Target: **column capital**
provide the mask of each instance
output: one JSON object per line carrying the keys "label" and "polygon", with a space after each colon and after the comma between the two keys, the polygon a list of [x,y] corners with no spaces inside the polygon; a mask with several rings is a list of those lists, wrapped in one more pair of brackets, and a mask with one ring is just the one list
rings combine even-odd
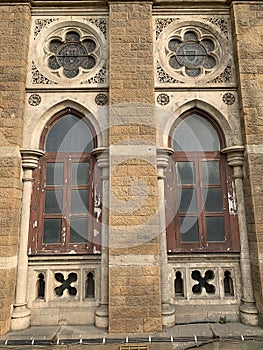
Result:
{"label": "column capital", "polygon": [[157,167],[160,168],[166,168],[168,164],[169,158],[174,152],[175,151],[171,148],[158,148],[157,151]]}
{"label": "column capital", "polygon": [[101,148],[97,148],[93,149],[92,154],[92,155],[96,157],[97,161],[97,164],[99,168],[108,168],[109,166],[109,152],[108,148],[102,147]]}
{"label": "column capital", "polygon": [[243,166],[244,160],[244,153],[245,147],[241,145],[235,145],[222,149],[221,152],[222,154],[226,154],[227,158],[228,165],[233,167],[242,166]]}
{"label": "column capital", "polygon": [[25,169],[35,169],[38,165],[39,158],[44,155],[44,152],[40,150],[32,150],[26,149],[22,149],[20,150],[22,161],[22,167]]}

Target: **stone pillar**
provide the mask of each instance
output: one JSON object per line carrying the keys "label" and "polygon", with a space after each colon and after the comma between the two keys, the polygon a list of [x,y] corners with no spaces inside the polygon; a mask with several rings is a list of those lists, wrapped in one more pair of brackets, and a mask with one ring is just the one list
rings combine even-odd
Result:
{"label": "stone pillar", "polygon": [[244,201],[243,180],[243,173],[242,168],[244,160],[244,146],[233,146],[224,149],[220,152],[227,155],[228,166],[233,167],[233,178],[234,178],[236,194],[238,206],[238,218],[241,250],[240,255],[240,262],[242,286],[242,301],[240,307],[240,319],[242,323],[254,326],[258,324],[258,312],[255,305],[252,282],[250,253],[249,249],[247,227],[245,207]]}
{"label": "stone pillar", "polygon": [[169,155],[173,154],[173,149],[157,149],[157,156],[158,178],[159,204],[159,220],[160,242],[161,268],[161,281],[162,303],[162,322],[163,326],[169,327],[174,326],[175,322],[175,318],[174,307],[170,302],[173,297],[170,293],[171,288],[172,270],[168,264],[167,249],[166,229],[165,210],[164,181],[165,178],[164,173],[164,169],[167,167],[169,159]]}
{"label": "stone pillar", "polygon": [[109,332],[114,333],[141,333],[158,332],[162,330],[161,304],[160,261],[160,239],[158,223],[158,179],[156,159],[156,126],[154,108],[155,104],[154,87],[153,33],[152,20],[152,2],[147,0],[140,1],[108,0],[109,6],[109,33],[110,53],[109,99],[110,117],[109,121],[110,161],[109,263]]}
{"label": "stone pillar", "polygon": [[245,204],[247,216],[248,234],[250,244],[251,256],[252,275],[254,290],[254,294],[260,318],[260,323],[263,324],[263,239],[262,231],[263,225],[262,187],[263,147],[262,100],[263,102],[263,61],[262,56],[260,57],[258,48],[262,46],[262,29],[263,7],[262,0],[255,0],[251,1],[247,0],[239,1],[231,0],[231,6],[233,41],[235,53],[237,72],[240,118],[241,122],[243,143],[246,147],[246,151],[244,161],[244,166],[246,175],[244,179],[244,186]]}
{"label": "stone pillar", "polygon": [[27,285],[28,263],[27,251],[28,247],[28,234],[29,230],[30,208],[32,184],[33,180],[32,175],[33,170],[38,166],[38,159],[45,153],[38,150],[21,150],[23,173],[23,189],[21,209],[20,226],[19,248],[18,255],[17,277],[16,282],[16,291],[14,308],[11,317],[11,330],[15,331],[24,329],[30,326],[30,311],[27,307]]}
{"label": "stone pillar", "polygon": [[0,323],[0,334],[6,333],[10,327],[10,320],[11,308],[14,302],[19,231],[22,189],[21,182],[21,160],[19,151],[22,145],[23,125],[23,118],[26,94],[25,91],[25,85],[27,72],[28,50],[31,22],[30,1],[22,1],[14,0],[12,1],[0,1],[0,105],[0,219],[0,298],[1,302]]}
{"label": "stone pillar", "polygon": [[93,150],[92,154],[97,157],[97,163],[98,167],[102,169],[101,182],[102,180],[102,193],[101,197],[102,205],[101,240],[101,269],[100,296],[100,304],[95,313],[95,323],[96,327],[101,328],[108,328],[108,280],[109,282],[108,273],[108,263],[109,259],[108,255],[109,239],[108,234],[109,236],[109,154],[108,149],[104,148],[99,148],[94,150]]}

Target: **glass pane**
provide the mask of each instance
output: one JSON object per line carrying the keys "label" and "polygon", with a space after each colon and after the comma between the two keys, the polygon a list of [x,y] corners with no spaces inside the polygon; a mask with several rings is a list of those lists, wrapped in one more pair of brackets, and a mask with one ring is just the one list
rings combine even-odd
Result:
{"label": "glass pane", "polygon": [[202,169],[203,183],[206,184],[220,184],[220,178],[219,165],[219,161],[203,161],[202,164]]}
{"label": "glass pane", "polygon": [[43,240],[43,244],[59,244],[61,241],[61,219],[44,219],[44,227]]}
{"label": "glass pane", "polygon": [[68,114],[57,121],[52,127],[49,132],[47,136],[46,143],[46,152],[88,152],[92,150],[94,146],[92,134],[89,128],[86,123],[82,120],[71,114]]}
{"label": "glass pane", "polygon": [[196,217],[181,217],[180,220],[180,228],[181,238],[181,242],[197,242],[199,241],[198,230],[198,218]]}
{"label": "glass pane", "polygon": [[70,243],[76,243],[87,242],[88,222],[88,218],[72,218],[70,222]]}
{"label": "glass pane", "polygon": [[62,194],[63,194],[62,190],[46,190],[45,193],[45,213],[50,214],[61,213],[62,209]]}
{"label": "glass pane", "polygon": [[177,178],[178,184],[194,184],[196,180],[195,179],[195,175],[194,162],[177,162]]}
{"label": "glass pane", "polygon": [[88,209],[88,190],[71,190],[71,213],[74,214],[83,213],[87,213]]}
{"label": "glass pane", "polygon": [[200,116],[194,113],[190,116],[180,122],[180,123],[175,130],[172,137],[173,139],[173,148],[178,151],[216,151],[220,149],[220,145],[217,133],[213,126],[207,120]]}
{"label": "glass pane", "polygon": [[222,199],[221,188],[206,188],[208,189],[204,189],[204,193],[205,207],[206,212],[221,212],[222,210]]}
{"label": "glass pane", "polygon": [[225,240],[224,223],[224,217],[206,217],[206,221],[207,237],[207,241],[223,241]]}
{"label": "glass pane", "polygon": [[72,163],[72,185],[87,185],[89,180],[89,163]]}
{"label": "glass pane", "polygon": [[178,193],[179,197],[178,199],[180,204],[179,205],[179,211],[182,212],[196,212],[197,208],[196,207],[196,190],[191,188],[190,189],[186,188],[188,189],[179,189]]}
{"label": "glass pane", "polygon": [[46,185],[63,185],[64,181],[64,164],[62,163],[47,163],[46,166]]}

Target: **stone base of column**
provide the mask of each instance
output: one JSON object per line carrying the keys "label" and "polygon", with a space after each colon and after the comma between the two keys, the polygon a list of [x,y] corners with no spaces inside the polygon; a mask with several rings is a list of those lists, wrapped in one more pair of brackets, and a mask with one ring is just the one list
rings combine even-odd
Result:
{"label": "stone base of column", "polygon": [[175,316],[174,307],[171,305],[167,303],[163,303],[162,306],[162,325],[165,327],[171,327],[175,325]]}
{"label": "stone base of column", "polygon": [[17,331],[25,329],[29,327],[30,325],[30,316],[31,312],[30,311],[26,306],[26,304],[16,304],[15,303],[13,312],[11,316],[11,326],[10,324],[11,331]]}
{"label": "stone base of column", "polygon": [[249,302],[243,301],[239,308],[240,312],[240,322],[246,325],[257,326],[259,321],[258,318],[258,311],[255,306],[255,303],[253,302]]}
{"label": "stone base of column", "polygon": [[108,328],[108,322],[109,324],[108,315],[108,305],[104,304],[103,306],[103,304],[99,306],[95,312],[95,326],[98,328]]}

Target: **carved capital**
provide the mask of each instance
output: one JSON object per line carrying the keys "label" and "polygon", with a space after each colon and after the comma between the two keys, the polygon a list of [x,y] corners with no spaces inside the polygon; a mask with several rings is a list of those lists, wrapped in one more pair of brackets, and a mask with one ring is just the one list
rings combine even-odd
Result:
{"label": "carved capital", "polygon": [[92,155],[96,157],[97,161],[97,164],[99,168],[108,168],[109,166],[109,152],[108,148],[100,147],[102,148],[97,148],[92,151]]}
{"label": "carved capital", "polygon": [[243,166],[244,160],[244,153],[245,147],[240,145],[236,145],[234,146],[228,147],[221,150],[222,155],[223,154],[226,154],[227,158],[228,165],[233,167],[242,166]]}
{"label": "carved capital", "polygon": [[22,167],[25,169],[35,169],[38,165],[39,158],[44,155],[44,152],[40,150],[33,150],[24,149],[20,150],[22,161]]}
{"label": "carved capital", "polygon": [[173,154],[173,149],[169,148],[160,148],[158,149],[157,150],[157,167],[160,168],[166,168],[168,164],[169,158],[169,156]]}

